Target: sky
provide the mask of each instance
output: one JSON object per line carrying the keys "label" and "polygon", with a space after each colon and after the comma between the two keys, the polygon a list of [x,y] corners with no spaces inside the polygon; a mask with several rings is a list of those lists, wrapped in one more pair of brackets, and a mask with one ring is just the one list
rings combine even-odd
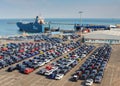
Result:
{"label": "sky", "polygon": [[83,13],[81,15],[82,18],[120,18],[120,0],[0,0],[0,18],[33,18],[38,15],[39,15],[45,18],[79,18],[80,16],[79,11],[82,11]]}

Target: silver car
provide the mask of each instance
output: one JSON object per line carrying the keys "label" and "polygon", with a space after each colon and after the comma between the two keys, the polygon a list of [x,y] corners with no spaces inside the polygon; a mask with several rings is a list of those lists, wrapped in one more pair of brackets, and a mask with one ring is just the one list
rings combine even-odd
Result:
{"label": "silver car", "polygon": [[93,79],[88,79],[85,81],[85,85],[87,86],[91,86],[93,83]]}
{"label": "silver car", "polygon": [[97,83],[101,83],[102,79],[102,76],[96,76],[94,82]]}

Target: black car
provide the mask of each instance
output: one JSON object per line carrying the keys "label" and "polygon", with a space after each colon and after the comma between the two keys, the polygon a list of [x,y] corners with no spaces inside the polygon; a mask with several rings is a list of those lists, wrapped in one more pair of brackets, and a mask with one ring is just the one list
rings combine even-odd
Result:
{"label": "black car", "polygon": [[80,67],[80,71],[84,72],[86,68],[84,67]]}
{"label": "black car", "polygon": [[100,67],[99,71],[104,71],[105,69],[105,67]]}
{"label": "black car", "polygon": [[104,71],[100,71],[95,75],[98,76],[102,76],[103,78],[104,74]]}
{"label": "black car", "polygon": [[59,72],[65,75],[68,71],[68,69],[63,69]]}
{"label": "black car", "polygon": [[77,81],[79,78],[79,76],[77,75],[73,75],[71,79],[71,81]]}
{"label": "black car", "polygon": [[7,71],[10,72],[14,71],[16,68],[17,67],[12,66],[8,68]]}
{"label": "black car", "polygon": [[88,75],[90,74],[90,70],[85,70],[85,72],[84,73]]}
{"label": "black car", "polygon": [[46,69],[42,68],[44,69],[39,70],[38,73],[39,74],[44,75],[44,74],[46,71]]}

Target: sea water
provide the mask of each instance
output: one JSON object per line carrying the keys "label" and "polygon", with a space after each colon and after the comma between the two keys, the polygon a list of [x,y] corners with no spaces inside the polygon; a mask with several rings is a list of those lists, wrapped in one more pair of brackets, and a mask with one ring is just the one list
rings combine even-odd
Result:
{"label": "sea water", "polygon": [[[34,22],[34,19],[0,19],[0,36],[4,36],[15,35],[22,34],[22,32],[20,32],[18,26],[17,28],[16,22],[20,22],[18,21],[25,22]],[[80,19],[78,18],[49,18],[45,19],[45,22],[58,23],[63,23],[61,24],[51,24],[50,26],[51,28],[55,28],[58,29],[56,28],[65,29],[74,29],[74,24],[80,24]],[[120,24],[120,19],[101,19],[87,18],[89,19],[85,18],[87,19],[82,19],[82,24],[98,24],[102,25],[100,24],[104,25],[108,25],[113,24],[111,25]],[[70,24],[72,25],[69,25]]]}

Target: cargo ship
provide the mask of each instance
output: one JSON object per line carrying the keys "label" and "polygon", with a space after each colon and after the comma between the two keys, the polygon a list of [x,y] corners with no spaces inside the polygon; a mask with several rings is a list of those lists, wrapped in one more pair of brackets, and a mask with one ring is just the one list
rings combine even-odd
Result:
{"label": "cargo ship", "polygon": [[31,33],[43,33],[51,28],[48,26],[49,27],[45,27],[45,23],[43,19],[38,16],[36,16],[35,22],[26,23],[22,22],[17,22],[16,24],[18,27],[20,32],[21,31]]}

